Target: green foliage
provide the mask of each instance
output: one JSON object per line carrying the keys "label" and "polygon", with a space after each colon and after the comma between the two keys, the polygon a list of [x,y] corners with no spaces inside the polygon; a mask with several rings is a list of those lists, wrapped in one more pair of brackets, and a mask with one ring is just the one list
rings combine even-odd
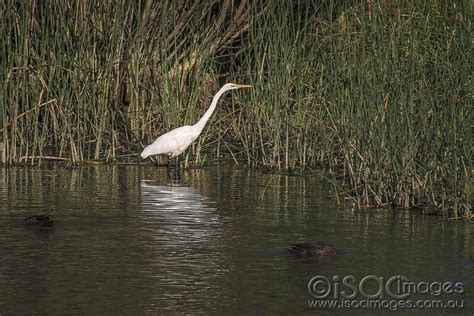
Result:
{"label": "green foliage", "polygon": [[[429,6],[373,1],[369,7],[365,2],[355,7],[333,8],[328,18],[328,7],[303,7],[284,8],[280,5],[270,9],[271,13],[256,22],[250,30],[248,40],[252,47],[246,63],[256,88],[247,102],[252,106],[238,127],[248,155],[262,164],[279,168],[294,168],[321,165],[327,167],[331,174],[340,175],[359,205],[394,205],[408,207],[435,206],[444,211],[451,210],[453,216],[470,215],[472,197],[469,192],[472,163],[471,111],[473,98],[472,91],[472,7],[463,7],[461,3],[434,3]],[[241,67],[235,67],[235,73],[242,72]]]}
{"label": "green foliage", "polygon": [[199,139],[186,156],[186,163],[200,164],[205,157],[227,158],[279,169],[305,169],[322,168],[339,179],[359,205],[394,205],[408,207],[432,206],[456,216],[471,215],[472,131],[471,107],[473,102],[472,63],[472,1],[432,1],[428,3],[405,1],[328,1],[241,2],[225,1],[196,2],[183,5],[170,1],[130,1],[119,4],[111,1],[0,1],[1,25],[0,75],[3,83],[0,114],[3,143],[3,162],[9,164],[48,158],[78,162],[94,159],[113,160],[141,150],[140,143],[147,144],[163,132],[180,125],[194,123],[203,113],[222,82],[252,83],[252,90],[232,94],[233,103],[223,102]]}

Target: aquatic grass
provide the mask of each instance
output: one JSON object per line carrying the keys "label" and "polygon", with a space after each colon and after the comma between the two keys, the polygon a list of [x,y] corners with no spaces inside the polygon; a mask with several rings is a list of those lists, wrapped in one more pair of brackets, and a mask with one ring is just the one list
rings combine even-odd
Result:
{"label": "aquatic grass", "polygon": [[[92,1],[70,2],[64,6],[60,1],[40,2],[1,2],[4,19],[1,32],[7,39],[3,44],[2,74],[4,85],[2,121],[8,129],[4,128],[7,151],[5,162],[9,164],[29,160],[38,151],[43,152],[46,147],[51,155],[68,158],[73,162],[104,158],[113,159],[120,153],[139,151],[136,144],[150,142],[162,131],[197,120],[203,109],[196,106],[219,85],[213,71],[209,71],[210,59],[217,50],[245,28],[245,11],[242,5],[235,8],[230,0],[218,4],[196,2],[178,7],[173,1],[153,2],[124,1],[123,5],[116,5],[111,1],[96,3]],[[42,112],[36,111],[18,121],[15,117],[28,113],[35,105],[55,99],[56,105]],[[217,26],[214,20],[220,11],[224,14]],[[211,32],[220,26],[222,33]],[[44,138],[38,138],[40,127]]]}
{"label": "aquatic grass", "polygon": [[200,165],[215,158],[288,171],[319,170],[338,183],[340,192],[349,193],[359,206],[434,207],[454,216],[469,215],[471,210],[472,138],[470,121],[472,98],[472,6],[461,1],[424,4],[416,2],[395,3],[386,1],[336,2],[287,1],[283,3],[218,1],[177,4],[172,1],[129,1],[117,5],[112,1],[46,1],[0,1],[1,18],[0,33],[5,40],[0,43],[0,75],[3,83],[0,101],[0,127],[3,146],[2,162],[6,164],[40,163],[45,159],[65,160],[71,163],[124,160],[135,162],[142,147],[164,132],[185,124],[193,124],[204,112],[221,84],[230,81],[253,84],[254,88],[223,99],[202,135],[184,155],[184,165]]}
{"label": "aquatic grass", "polygon": [[472,168],[472,147],[469,143],[469,105],[472,101],[472,64],[467,56],[472,54],[472,41],[468,39],[471,13],[466,7],[462,13],[457,5],[440,3],[426,7],[409,4],[405,8],[378,3],[368,15],[366,4],[347,8],[335,7],[331,11],[339,11],[337,20],[328,21],[324,14],[306,16],[299,28],[294,26],[299,20],[290,14],[304,12],[304,8],[273,10],[250,30],[249,41],[253,43],[252,52],[245,62],[251,74],[257,87],[246,102],[256,105],[239,128],[245,133],[241,138],[249,155],[259,163],[277,168],[293,168],[319,165],[335,176],[348,188],[359,206],[385,206],[424,207],[430,205],[456,216],[470,212],[472,199],[467,189]]}

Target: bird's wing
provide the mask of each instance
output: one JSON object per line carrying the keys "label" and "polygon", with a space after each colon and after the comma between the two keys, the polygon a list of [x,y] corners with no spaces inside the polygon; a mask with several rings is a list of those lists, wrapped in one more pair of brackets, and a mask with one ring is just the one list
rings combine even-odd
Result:
{"label": "bird's wing", "polygon": [[149,146],[152,148],[152,154],[166,154],[170,153],[176,155],[180,153],[186,149],[191,143],[194,139],[193,136],[193,132],[191,126],[182,126],[164,134],[157,138],[154,143]]}

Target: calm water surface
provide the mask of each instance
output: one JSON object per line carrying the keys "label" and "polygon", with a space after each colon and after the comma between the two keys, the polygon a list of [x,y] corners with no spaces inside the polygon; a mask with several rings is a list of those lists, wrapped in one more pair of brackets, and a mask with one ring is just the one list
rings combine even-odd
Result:
{"label": "calm water surface", "polygon": [[[59,166],[51,166],[40,169],[17,167],[0,170],[0,315],[61,314],[150,314],[223,312],[235,314],[352,314],[375,315],[386,314],[390,310],[378,309],[359,310],[349,309],[310,309],[307,301],[314,299],[308,292],[308,282],[313,276],[322,275],[330,279],[352,275],[359,279],[369,275],[386,278],[402,274],[417,282],[463,282],[465,290],[463,294],[437,297],[445,299],[464,300],[464,309],[436,309],[420,311],[426,314],[472,314],[474,310],[474,296],[471,285],[474,281],[473,225],[462,223],[452,223],[406,211],[363,210],[339,209],[330,186],[319,178],[278,175],[235,167],[220,167],[186,170],[178,175],[166,169],[149,166],[107,166],[71,169]],[[317,259],[293,257],[283,250],[294,242],[319,241],[335,245],[342,253],[334,258]],[[47,214],[57,221],[54,229],[33,229],[22,226],[23,219],[34,214]],[[366,283],[366,288],[376,294],[377,283],[373,280]],[[400,312],[418,314],[420,309],[400,308]],[[438,299],[434,296],[417,294],[409,298]]]}

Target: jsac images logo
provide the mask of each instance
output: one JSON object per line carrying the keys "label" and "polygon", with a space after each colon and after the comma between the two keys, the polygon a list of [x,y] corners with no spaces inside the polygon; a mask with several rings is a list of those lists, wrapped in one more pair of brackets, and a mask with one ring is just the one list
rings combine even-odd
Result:
{"label": "jsac images logo", "polygon": [[[308,291],[314,299],[307,302],[311,308],[387,308],[393,310],[401,308],[461,308],[465,306],[463,300],[458,299],[442,300],[438,298],[442,295],[459,295],[464,293],[464,284],[461,282],[427,282],[423,281],[419,282],[411,281],[408,277],[401,275],[395,275],[388,278],[374,275],[368,275],[359,279],[353,275],[349,275],[343,276],[335,275],[330,278],[320,275],[316,275],[308,283]],[[419,300],[411,300],[409,296],[416,295],[430,295],[431,299]]]}

